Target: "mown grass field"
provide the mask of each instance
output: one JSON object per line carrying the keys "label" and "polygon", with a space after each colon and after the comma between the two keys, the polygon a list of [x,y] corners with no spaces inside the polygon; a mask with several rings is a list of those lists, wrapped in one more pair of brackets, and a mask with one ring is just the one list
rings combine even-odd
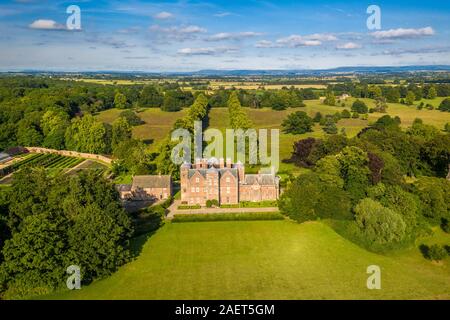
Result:
{"label": "mown grass field", "polygon": [[[177,223],[168,223],[145,243],[139,256],[110,277],[93,283],[77,291],[63,291],[43,298],[52,299],[450,299],[450,275],[449,258],[439,264],[424,259],[417,247],[386,256],[369,252],[341,237],[325,224],[318,222],[299,224],[285,220],[279,221]],[[381,269],[381,290],[367,290],[366,283],[368,275],[366,271],[369,265],[378,265]],[[439,242],[450,243],[450,235],[439,234],[435,237],[423,240],[428,243]]]}

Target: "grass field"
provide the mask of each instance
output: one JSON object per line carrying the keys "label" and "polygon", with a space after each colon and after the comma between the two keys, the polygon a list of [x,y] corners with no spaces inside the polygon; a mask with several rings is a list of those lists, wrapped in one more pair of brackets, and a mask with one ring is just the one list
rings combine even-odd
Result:
{"label": "grass field", "polygon": [[[133,137],[140,139],[151,145],[151,149],[155,150],[159,142],[169,134],[176,120],[186,115],[187,109],[177,112],[166,112],[162,111],[158,108],[148,108],[143,111],[138,113],[138,116],[146,123],[133,128]],[[119,117],[120,113],[124,110],[114,109],[110,109],[99,113],[96,117],[99,120],[110,124]]]}
{"label": "grass field", "polygon": [[[325,224],[317,222],[299,224],[288,221],[255,221],[251,222],[234,222],[168,223],[145,243],[137,259],[123,267],[109,278],[98,281],[78,291],[65,291],[45,297],[51,299],[450,299],[450,275],[449,258],[439,264],[424,259],[417,248],[385,256],[368,252],[341,237]],[[381,269],[381,290],[368,290],[366,286],[367,275],[366,270],[369,265],[378,265]],[[435,238],[426,239],[427,243],[439,242],[450,243],[450,235],[438,234]]]}

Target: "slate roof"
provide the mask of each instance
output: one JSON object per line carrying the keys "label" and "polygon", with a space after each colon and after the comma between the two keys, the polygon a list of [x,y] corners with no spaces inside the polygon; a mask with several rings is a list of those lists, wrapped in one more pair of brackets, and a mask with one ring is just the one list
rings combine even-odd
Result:
{"label": "slate roof", "polygon": [[144,176],[134,176],[133,178],[133,182],[132,184],[133,188],[170,188],[171,182],[171,176],[167,175],[148,175]]}
{"label": "slate roof", "polygon": [[[213,169],[211,168],[207,169],[189,169],[188,173],[188,177],[189,179],[193,177],[196,172],[198,172],[205,178],[208,171],[210,172],[214,172],[210,169]],[[237,178],[238,174],[238,170],[235,168],[219,168],[221,169],[214,168],[219,174],[219,176],[221,176],[227,172],[230,172],[233,176]]]}
{"label": "slate roof", "polygon": [[262,185],[277,185],[279,181],[279,177],[276,176],[272,174],[245,174],[244,184],[249,185],[257,184]]}

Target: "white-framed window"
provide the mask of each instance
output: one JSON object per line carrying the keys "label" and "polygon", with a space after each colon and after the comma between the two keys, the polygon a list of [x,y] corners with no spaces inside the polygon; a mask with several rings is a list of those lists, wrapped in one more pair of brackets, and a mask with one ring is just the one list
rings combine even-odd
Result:
{"label": "white-framed window", "polygon": [[197,194],[199,191],[200,193],[200,188],[198,186],[196,189]]}
{"label": "white-framed window", "polygon": [[192,187],[191,190],[192,193],[196,192],[195,191],[195,187]]}
{"label": "white-framed window", "polygon": [[231,188],[229,187],[226,188],[226,193],[229,194],[230,194]]}
{"label": "white-framed window", "polygon": [[199,183],[199,177],[196,177],[195,181],[197,182],[195,183]]}
{"label": "white-framed window", "polygon": [[226,177],[226,182],[229,183],[230,183],[230,177]]}

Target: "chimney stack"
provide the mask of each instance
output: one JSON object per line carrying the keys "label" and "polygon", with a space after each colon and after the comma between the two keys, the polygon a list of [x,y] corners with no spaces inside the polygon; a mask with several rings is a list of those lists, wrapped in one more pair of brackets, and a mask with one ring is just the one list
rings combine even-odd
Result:
{"label": "chimney stack", "polygon": [[225,167],[224,162],[224,158],[220,158],[219,163],[219,168],[221,168],[221,169]]}
{"label": "chimney stack", "polygon": [[227,158],[226,161],[226,167],[228,168],[232,168],[232,165],[231,158]]}
{"label": "chimney stack", "polygon": [[201,161],[198,157],[195,161],[195,168],[197,169],[201,169]]}
{"label": "chimney stack", "polygon": [[209,160],[205,159],[200,160],[202,161],[202,168],[207,169],[208,169],[208,161]]}

